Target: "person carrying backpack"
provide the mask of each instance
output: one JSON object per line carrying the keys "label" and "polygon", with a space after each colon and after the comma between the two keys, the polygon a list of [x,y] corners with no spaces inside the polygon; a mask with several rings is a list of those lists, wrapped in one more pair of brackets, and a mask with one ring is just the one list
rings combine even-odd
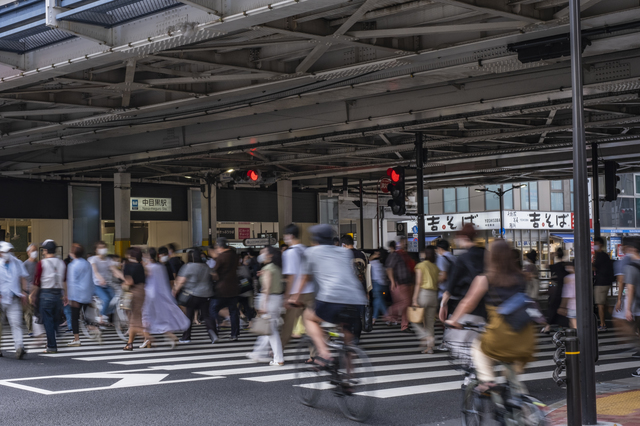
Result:
{"label": "person carrying backpack", "polygon": [[391,284],[390,288],[392,296],[393,304],[388,308],[387,322],[396,322],[401,321],[401,332],[410,332],[407,313],[407,309],[411,304],[414,280],[412,271],[415,269],[415,263],[402,248],[402,240],[398,248],[395,241],[390,241],[388,247],[390,252],[385,265],[387,271],[387,275]]}
{"label": "person carrying backpack", "polygon": [[[366,274],[367,266],[367,259],[365,255],[362,251],[355,248],[352,235],[344,234],[341,239],[342,246],[350,251],[353,256],[353,260],[354,272],[359,281],[362,285],[364,290],[368,297],[369,293],[367,286]],[[354,335],[355,343],[358,344],[362,331],[362,321],[354,326]],[[364,320],[364,308],[360,311],[361,320]]]}
{"label": "person carrying backpack", "polygon": [[594,251],[593,270],[595,274],[594,281],[594,302],[598,307],[598,315],[600,323],[597,331],[607,331],[605,319],[607,300],[607,296],[614,280],[613,262],[610,258],[608,253],[604,250],[605,246],[604,240],[600,237],[594,238]]}
{"label": "person carrying backpack", "polygon": [[[624,308],[626,324],[622,323],[617,323],[622,331],[635,343],[636,347],[640,349],[640,340],[635,332],[640,328],[640,239],[636,238],[630,238],[626,247],[626,253],[631,259],[624,272],[624,280],[626,295],[626,299]],[[635,377],[640,377],[640,367],[631,375]]]}

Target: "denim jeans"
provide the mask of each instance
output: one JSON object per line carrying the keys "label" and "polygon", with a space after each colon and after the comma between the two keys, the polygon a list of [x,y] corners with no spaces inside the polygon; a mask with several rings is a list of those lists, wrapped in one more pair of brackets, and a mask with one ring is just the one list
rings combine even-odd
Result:
{"label": "denim jeans", "polygon": [[101,300],[102,304],[101,315],[106,316],[110,315],[114,309],[110,305],[110,304],[115,295],[115,292],[113,288],[108,285],[104,287],[100,286],[96,286],[94,291],[96,296]]}
{"label": "denim jeans", "polygon": [[[46,332],[47,338],[47,347],[50,349],[57,349],[56,336],[56,332],[63,309],[62,302],[62,290],[58,289],[42,289],[40,296],[40,314],[42,318]],[[70,323],[71,316],[68,321]]]}
{"label": "denim jeans", "polygon": [[381,316],[384,317],[387,315],[387,310],[384,297],[384,293],[388,286],[380,284],[376,281],[373,281],[373,312],[372,316],[375,320]]}
{"label": "denim jeans", "polygon": [[210,316],[216,324],[216,333],[219,335],[218,315],[220,310],[226,307],[229,309],[231,326],[231,337],[235,338],[239,336],[239,320],[238,297],[232,297],[228,298],[218,298],[212,299],[210,307]]}
{"label": "denim jeans", "polygon": [[[68,304],[65,306],[63,306],[64,317],[65,317],[67,324],[67,330],[70,331],[72,330],[72,311],[71,306],[72,305]],[[63,322],[65,321],[61,321],[60,324]]]}

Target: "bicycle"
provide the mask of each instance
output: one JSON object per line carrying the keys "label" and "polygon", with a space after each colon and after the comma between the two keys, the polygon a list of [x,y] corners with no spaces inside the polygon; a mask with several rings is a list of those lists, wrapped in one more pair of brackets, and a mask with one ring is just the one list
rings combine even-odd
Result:
{"label": "bicycle", "polygon": [[[294,356],[295,368],[295,385],[300,401],[306,406],[315,407],[321,396],[321,390],[332,389],[342,413],[350,420],[361,422],[366,421],[373,413],[374,403],[373,399],[367,395],[368,388],[375,383],[375,376],[370,360],[363,350],[344,341],[344,332],[338,328],[338,331],[328,330],[329,339],[327,344],[332,353],[333,362],[326,366],[320,366],[314,363],[309,363],[311,353],[315,353],[315,345],[310,337],[304,336],[299,342]],[[333,328],[336,326],[332,325],[324,328]],[[360,365],[355,369],[353,365]]]}
{"label": "bicycle", "polygon": [[[462,387],[463,392],[462,411],[462,422],[463,426],[489,425],[496,424],[504,426],[544,426],[548,424],[544,407],[547,406],[532,396],[525,393],[525,389],[518,379],[514,366],[508,363],[501,363],[505,368],[506,383],[493,386],[485,390],[480,388],[471,354],[473,341],[456,341],[446,340],[445,344],[449,349],[452,364],[458,369],[463,371],[465,377]],[[463,324],[463,330],[474,331],[478,334],[484,332],[484,324],[476,324],[468,322]]]}
{"label": "bicycle", "polygon": [[122,303],[122,297],[124,293],[119,285],[116,290],[116,296],[112,299],[111,304],[113,307],[113,324],[117,334],[121,340],[128,342],[129,334],[129,310],[125,309]]}
{"label": "bicycle", "polygon": [[102,340],[102,334],[101,325],[98,319],[100,317],[101,305],[101,301],[94,296],[92,303],[80,309],[79,324],[80,329],[86,338],[92,340],[97,340],[100,344]]}

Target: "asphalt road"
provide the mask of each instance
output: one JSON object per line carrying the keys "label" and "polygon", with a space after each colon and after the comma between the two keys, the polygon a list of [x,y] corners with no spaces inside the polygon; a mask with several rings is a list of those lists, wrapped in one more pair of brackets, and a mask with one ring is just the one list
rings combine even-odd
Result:
{"label": "asphalt road", "polygon": [[[340,425],[354,424],[343,416],[332,393],[325,390],[317,408],[305,407],[298,402],[292,382],[286,375],[292,373],[291,369],[254,364],[244,357],[255,339],[245,333],[237,343],[229,342],[213,345],[207,342],[203,331],[199,329],[193,342],[171,351],[165,346],[126,353],[121,350],[122,344],[115,335],[106,333],[103,346],[88,342],[80,348],[62,348],[58,356],[44,356],[36,339],[28,339],[29,353],[24,360],[16,360],[10,351],[11,339],[6,326],[2,344],[5,356],[0,362],[0,394],[2,411],[0,424],[7,425],[183,425]],[[449,367],[446,354],[420,355],[414,335],[399,333],[397,328],[381,326],[363,338],[362,345],[370,355],[383,381],[374,388],[381,393],[375,398],[375,411],[368,424],[377,425],[459,425],[461,392],[459,388],[460,375]],[[526,382],[531,394],[548,404],[564,399],[564,392],[550,380],[552,367],[548,363],[552,352],[548,336],[540,337],[539,360],[526,373],[537,379]],[[612,370],[596,374],[598,381],[630,377],[633,360],[610,331],[601,338],[604,357],[603,366]]]}

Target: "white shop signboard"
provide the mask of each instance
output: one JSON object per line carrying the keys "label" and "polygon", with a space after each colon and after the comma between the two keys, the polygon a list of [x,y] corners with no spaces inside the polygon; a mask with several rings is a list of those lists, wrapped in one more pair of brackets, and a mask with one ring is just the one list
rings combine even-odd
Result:
{"label": "white shop signboard", "polygon": [[[573,213],[569,212],[511,211],[505,211],[503,223],[505,230],[545,230],[556,231],[573,229]],[[472,213],[434,215],[425,215],[425,233],[448,232],[458,232],[466,223],[472,223],[477,230],[500,230],[500,217],[499,212],[480,212]],[[411,221],[407,223],[407,230],[417,233],[415,221]]]}
{"label": "white shop signboard", "polygon": [[130,197],[130,211],[143,212],[172,212],[171,198],[140,197]]}

